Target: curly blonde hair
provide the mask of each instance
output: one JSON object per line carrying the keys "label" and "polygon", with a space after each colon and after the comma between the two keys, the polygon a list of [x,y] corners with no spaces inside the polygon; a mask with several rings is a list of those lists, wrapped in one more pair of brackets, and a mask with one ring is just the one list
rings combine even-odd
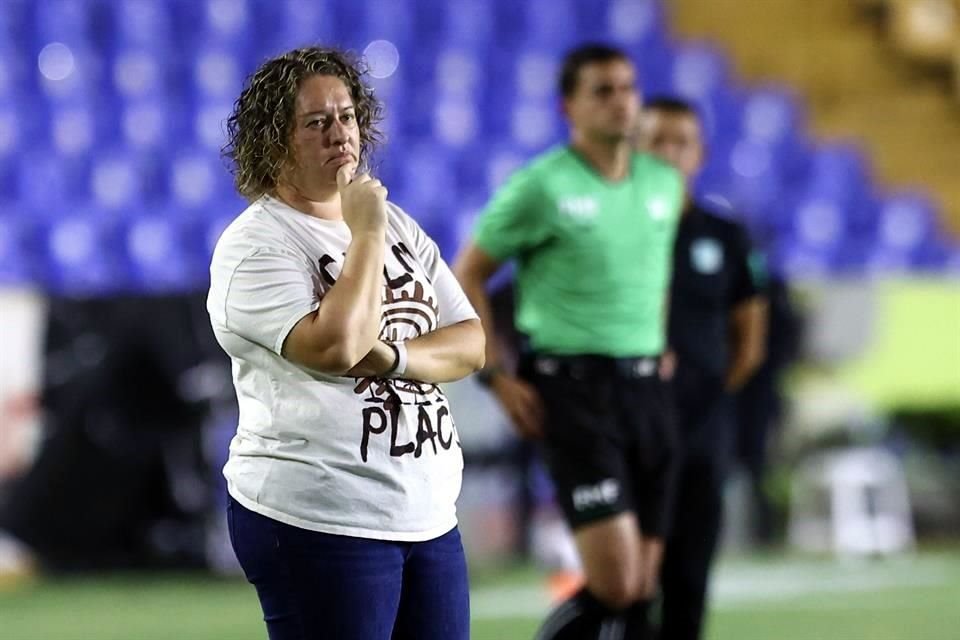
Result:
{"label": "curly blonde hair", "polygon": [[228,141],[222,152],[232,162],[235,185],[239,193],[251,201],[275,190],[284,167],[294,160],[290,142],[295,120],[295,103],[302,81],[315,75],[327,75],[340,78],[347,87],[354,104],[360,135],[360,163],[364,161],[383,138],[378,126],[382,119],[382,105],[363,78],[366,70],[362,62],[350,53],[331,48],[305,47],[290,51],[265,62],[248,78],[227,122]]}

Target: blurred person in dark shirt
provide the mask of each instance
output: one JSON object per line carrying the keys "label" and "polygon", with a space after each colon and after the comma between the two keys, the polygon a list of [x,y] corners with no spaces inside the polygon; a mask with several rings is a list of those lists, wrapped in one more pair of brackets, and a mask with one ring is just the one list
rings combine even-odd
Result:
{"label": "blurred person in dark shirt", "polygon": [[742,226],[715,214],[691,196],[691,183],[702,167],[705,151],[701,121],[694,106],[675,98],[657,98],[645,103],[640,130],[640,145],[679,170],[687,182],[687,196],[676,239],[669,316],[669,344],[676,363],[673,380],[681,454],[675,517],[668,534],[662,572],[661,637],[666,640],[693,640],[701,635],[709,570],[716,550],[721,524],[723,479],[733,448],[732,393],[738,391],[763,362],[766,325],[766,303],[762,288],[761,265]]}

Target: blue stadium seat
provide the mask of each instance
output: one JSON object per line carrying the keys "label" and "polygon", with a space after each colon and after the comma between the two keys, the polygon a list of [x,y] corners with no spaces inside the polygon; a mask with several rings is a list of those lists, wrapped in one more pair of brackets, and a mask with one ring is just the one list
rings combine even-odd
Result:
{"label": "blue stadium seat", "polygon": [[134,219],[123,227],[125,253],[130,266],[130,285],[140,293],[165,293],[186,292],[203,288],[207,278],[207,263],[199,248],[197,238],[203,236],[197,232],[203,228],[168,212],[160,210]]}
{"label": "blue stadium seat", "polygon": [[191,114],[193,120],[189,124],[192,136],[198,145],[213,154],[218,154],[227,142],[227,127],[226,122],[231,114],[233,107],[233,103],[230,99],[221,98],[201,101],[196,104]]}
{"label": "blue stadium seat", "polygon": [[398,179],[399,184],[391,186],[391,197],[422,223],[426,217],[453,204],[456,200],[457,195],[451,187],[455,182],[455,155],[434,144],[429,140],[412,141],[405,146],[402,165],[397,168]]}
{"label": "blue stadium seat", "polygon": [[161,182],[158,175],[160,168],[158,159],[155,154],[133,152],[123,148],[103,151],[94,158],[90,173],[90,191],[92,205],[106,216],[122,218],[135,217],[162,198]]}
{"label": "blue stadium seat", "polygon": [[[167,171],[167,187],[170,206],[191,216],[208,217],[216,211],[220,211],[228,203],[237,203],[239,198],[235,193],[229,171],[223,160],[216,154],[201,148],[186,148],[170,157],[165,167]],[[235,208],[238,213],[243,207],[239,206]]]}
{"label": "blue stadium seat", "polygon": [[38,275],[37,253],[33,238],[35,225],[34,221],[26,212],[3,209],[0,215],[0,286],[25,285],[34,283]]}
{"label": "blue stadium seat", "polygon": [[519,4],[525,9],[524,24],[524,43],[530,45],[561,49],[565,49],[582,42],[583,35],[578,33],[577,22],[577,13],[573,4],[570,0],[528,0]]}
{"label": "blue stadium seat", "polygon": [[169,3],[159,2],[155,0],[114,0],[107,3],[107,7],[112,11],[113,41],[114,46],[120,49],[144,49],[160,54],[170,55],[178,49],[175,45],[176,35],[174,30],[173,13]]}
{"label": "blue stadium seat", "polygon": [[39,89],[48,102],[52,104],[73,103],[80,101],[91,103],[96,101],[111,88],[107,81],[106,60],[102,51],[87,44],[66,46],[59,44],[51,44],[42,51],[39,58],[40,62]]}
{"label": "blue stadium seat", "polygon": [[805,133],[805,118],[797,96],[786,88],[769,86],[749,92],[742,106],[740,128],[744,137],[773,146],[779,146]]}
{"label": "blue stadium seat", "polygon": [[187,125],[184,121],[186,116],[184,105],[180,101],[155,98],[148,98],[122,102],[119,108],[121,143],[134,151],[161,151],[173,145],[179,146],[187,136]]}
{"label": "blue stadium seat", "polygon": [[852,144],[844,143],[831,143],[818,146],[812,154],[809,174],[806,189],[812,194],[821,195],[838,201],[846,208],[856,206],[867,197],[870,189],[870,178],[866,161],[860,148]]}
{"label": "blue stadium seat", "polygon": [[111,295],[129,289],[121,239],[117,225],[91,212],[79,212],[72,215],[66,215],[50,219],[44,231],[43,254],[45,258],[45,282],[47,289],[56,294],[74,297],[101,296]]}
{"label": "blue stadium seat", "polygon": [[801,202],[793,212],[792,227],[786,232],[794,237],[798,244],[804,247],[817,250],[833,250],[842,245],[846,240],[846,221],[843,208],[838,202],[823,198],[814,197]]}
{"label": "blue stadium seat", "polygon": [[49,129],[46,133],[49,137],[52,150],[61,156],[68,158],[83,154],[90,154],[116,125],[116,114],[110,110],[101,108],[96,104],[79,101],[73,104],[65,103],[52,106],[49,111]]}
{"label": "blue stadium seat", "polygon": [[[662,0],[609,0],[606,7],[606,28],[611,40],[633,49],[640,47],[647,49],[658,48],[667,38]],[[599,11],[604,3],[597,3],[596,7]]]}
{"label": "blue stadium seat", "polygon": [[256,21],[258,16],[254,0],[175,0],[171,2],[167,4],[172,10],[174,32],[179,40],[185,40],[187,45],[195,49],[205,47],[221,47],[234,50],[240,55],[247,55],[259,35]]}
{"label": "blue stadium seat", "polygon": [[801,280],[805,278],[823,276],[827,275],[837,268],[837,254],[830,251],[812,249],[797,243],[789,237],[777,239],[768,253],[768,267],[773,275],[781,275],[789,281]]}
{"label": "blue stadium seat", "polygon": [[219,45],[199,47],[190,61],[190,91],[194,93],[199,100],[221,99],[235,100],[241,90],[244,78],[250,70],[245,65],[244,58],[235,51]]}
{"label": "blue stadium seat", "polygon": [[293,48],[317,43],[334,44],[338,36],[333,21],[330,17],[331,10],[330,5],[322,2],[304,2],[300,0],[277,0],[277,2],[263,3],[261,11],[265,10],[273,14],[267,19],[275,26],[261,34],[262,42],[258,52],[260,58],[273,57]]}
{"label": "blue stadium seat", "polygon": [[31,99],[36,91],[34,66],[35,62],[30,60],[28,56],[24,54],[24,48],[17,46],[8,40],[0,41],[0,99],[10,99],[14,98]]}
{"label": "blue stadium seat", "polygon": [[144,48],[130,48],[122,48],[115,52],[110,63],[112,89],[119,96],[126,100],[150,98],[157,99],[164,99],[171,90],[166,77],[170,70],[169,62],[163,53]]}
{"label": "blue stadium seat", "polygon": [[927,197],[917,193],[898,193],[883,199],[876,211],[876,244],[880,250],[910,253],[920,250],[937,236],[937,214],[934,205]]}
{"label": "blue stadium seat", "polygon": [[682,44],[675,52],[671,69],[671,81],[672,89],[675,94],[689,99],[706,100],[716,92],[721,91],[728,82],[729,72],[729,63],[725,55],[714,45],[702,42]]}
{"label": "blue stadium seat", "polygon": [[89,157],[82,155],[69,157],[60,155],[51,147],[39,146],[26,151],[18,157],[17,181],[20,204],[27,209],[35,211],[38,215],[51,216],[62,215],[64,211],[72,208],[78,203],[86,202],[89,194]]}
{"label": "blue stadium seat", "polygon": [[492,40],[497,32],[495,4],[495,0],[450,0],[444,13],[444,20],[440,35],[443,40],[449,43],[456,43],[475,50],[483,48]]}
{"label": "blue stadium seat", "polygon": [[87,43],[94,40],[95,3],[85,0],[36,0],[33,7],[34,33],[35,40],[40,46],[52,42],[62,42],[70,45]]}
{"label": "blue stadium seat", "polygon": [[439,97],[434,104],[433,113],[433,135],[437,147],[461,148],[471,143],[481,135],[481,125],[479,111],[475,101],[465,97]]}

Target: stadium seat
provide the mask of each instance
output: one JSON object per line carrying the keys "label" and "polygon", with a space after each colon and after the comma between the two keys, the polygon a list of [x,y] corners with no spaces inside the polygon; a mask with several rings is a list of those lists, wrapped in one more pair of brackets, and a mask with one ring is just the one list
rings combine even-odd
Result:
{"label": "stadium seat", "polygon": [[664,15],[664,8],[661,0],[609,0],[609,3],[600,3],[595,7],[599,10],[606,4],[606,31],[615,42],[631,48],[642,47],[649,50],[660,45],[668,38]]}
{"label": "stadium seat", "polygon": [[165,166],[167,173],[166,183],[170,206],[186,215],[204,217],[211,215],[214,210],[219,210],[226,203],[236,202],[238,198],[234,191],[230,175],[226,164],[219,156],[201,148],[189,148],[180,151],[169,158]]}
{"label": "stadium seat", "polygon": [[[123,101],[119,110],[121,133],[120,142],[134,151],[148,151],[158,152],[186,138],[186,127],[183,121],[184,107],[176,101],[163,99],[139,99],[131,101]],[[197,118],[205,114],[204,110],[196,114]]]}
{"label": "stadium seat", "polygon": [[444,13],[444,20],[440,37],[450,43],[456,43],[475,49],[485,45],[494,39],[497,29],[495,6],[495,0],[450,0]]}
{"label": "stadium seat", "polygon": [[177,49],[174,45],[175,35],[173,21],[173,13],[169,7],[154,0],[114,0],[106,5],[112,12],[112,24],[114,35],[114,46],[120,49],[139,48],[169,55]]}
{"label": "stadium seat", "polygon": [[73,215],[67,215],[50,220],[44,231],[45,288],[58,295],[72,297],[94,297],[112,295],[128,289],[128,281],[120,238],[117,225],[89,212],[79,212]]}
{"label": "stadium seat", "polygon": [[35,225],[31,217],[25,211],[9,210],[3,210],[0,214],[0,286],[28,285],[34,283],[38,275],[36,260],[36,248],[33,244],[32,232]]}
{"label": "stadium seat", "polygon": [[154,154],[132,152],[123,148],[117,148],[100,154],[94,159],[91,167],[89,191],[92,205],[104,215],[119,218],[135,217],[163,197],[162,184],[159,175],[160,167]]}
{"label": "stadium seat", "polygon": [[[758,233],[777,247],[777,260],[793,271],[835,269],[929,269],[948,264],[952,251],[937,243],[936,209],[921,197],[902,193],[876,199],[868,164],[857,144],[836,143],[814,146],[807,132],[803,104],[789,88],[772,85],[746,90],[732,75],[726,54],[709,43],[674,41],[667,23],[665,0],[243,0],[3,0],[0,17],[0,199],[45,221],[69,214],[131,221],[162,211],[192,224],[235,215],[244,207],[219,152],[226,140],[224,125],[245,78],[264,57],[310,43],[334,44],[362,52],[375,40],[387,41],[370,49],[374,87],[387,106],[386,145],[373,165],[390,187],[392,197],[446,238],[461,238],[465,220],[520,163],[566,135],[556,95],[556,66],[570,47],[590,40],[620,44],[637,63],[644,97],[676,93],[693,101],[703,113],[710,154],[696,193],[724,199]],[[897,0],[898,6],[941,3],[949,0]]]}
{"label": "stadium seat", "polygon": [[86,202],[89,192],[89,158],[83,155],[72,157],[64,157],[51,147],[41,146],[26,151],[17,158],[17,188],[20,204],[25,208],[43,216],[54,216],[63,214],[65,210],[71,209],[78,203]]}
{"label": "stadium seat", "polygon": [[210,264],[205,251],[201,252],[202,244],[195,240],[202,235],[196,233],[201,227],[189,224],[181,218],[164,211],[155,211],[130,221],[123,227],[125,252],[130,266],[131,286],[139,291],[147,293],[176,293],[203,289],[208,278],[205,266]]}
{"label": "stadium seat", "polygon": [[724,87],[729,75],[729,64],[724,54],[716,47],[706,43],[698,42],[685,44],[676,49],[671,70],[671,88],[674,93],[687,99],[705,100]]}
{"label": "stadium seat", "polygon": [[909,253],[921,248],[936,235],[936,211],[932,203],[921,194],[909,193],[900,193],[888,197],[881,202],[876,214],[876,244],[881,249]]}
{"label": "stadium seat", "polygon": [[106,60],[103,52],[87,44],[67,45],[60,43],[50,43],[42,49],[38,57],[40,91],[51,104],[73,103],[77,101],[94,102],[111,87],[104,80],[106,76]]}
{"label": "stadium seat", "polygon": [[190,71],[190,90],[200,100],[220,99],[225,100],[235,100],[239,94],[246,74],[250,71],[244,63],[245,58],[236,51],[222,46],[215,45],[198,48],[191,60]]}
{"label": "stadium seat", "polygon": [[62,42],[69,45],[88,43],[94,40],[93,24],[96,18],[96,7],[93,3],[73,0],[35,0],[32,10],[34,25],[34,39],[40,46],[53,42]]}
{"label": "stadium seat", "polygon": [[169,70],[169,64],[162,53],[143,48],[130,47],[118,50],[113,56],[111,62],[111,77],[112,87],[117,96],[127,100],[148,98],[163,99],[169,92],[167,77]]}

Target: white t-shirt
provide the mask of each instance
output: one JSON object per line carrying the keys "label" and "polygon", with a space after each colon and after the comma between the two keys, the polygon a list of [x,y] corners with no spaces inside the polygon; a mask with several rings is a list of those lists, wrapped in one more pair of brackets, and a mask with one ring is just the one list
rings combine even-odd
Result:
{"label": "white t-shirt", "polygon": [[[239,424],[224,471],[230,495],[247,508],[287,524],[321,532],[384,540],[423,541],[444,534],[456,525],[455,503],[460,490],[463,464],[459,440],[444,393],[437,385],[396,379],[337,377],[310,370],[280,356],[284,341],[296,322],[320,306],[323,297],[338,278],[351,235],[345,222],[319,219],[297,211],[267,195],[250,205],[223,233],[213,254],[208,309],[216,338],[232,360],[233,379],[239,402]],[[433,242],[407,214],[389,202],[381,339],[404,340],[477,316]]]}

